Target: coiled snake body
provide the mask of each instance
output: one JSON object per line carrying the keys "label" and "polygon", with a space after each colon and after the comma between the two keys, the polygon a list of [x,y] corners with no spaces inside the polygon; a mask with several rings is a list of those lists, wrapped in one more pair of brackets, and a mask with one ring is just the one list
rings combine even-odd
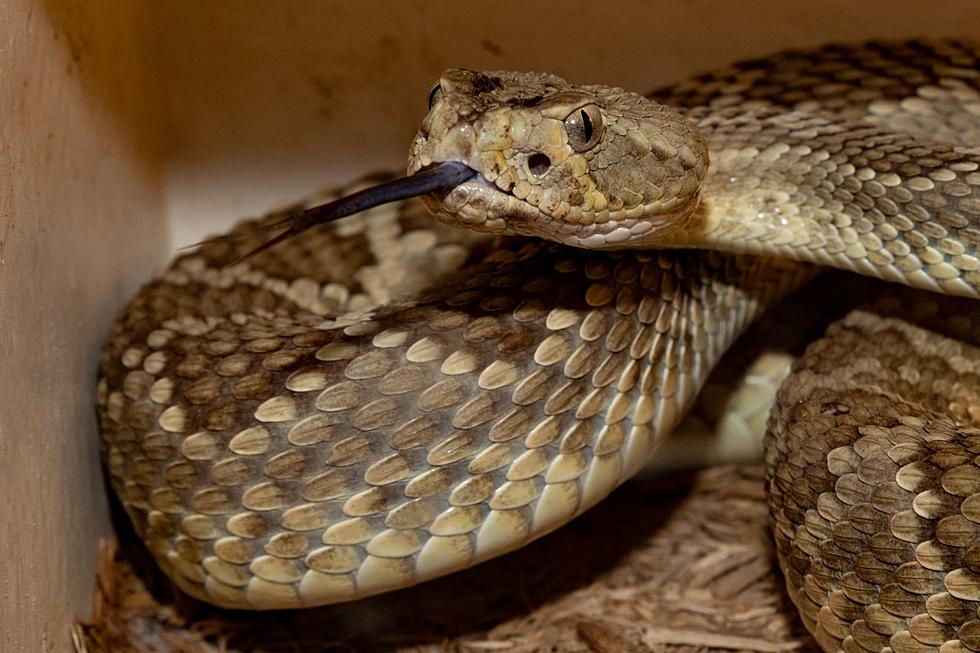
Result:
{"label": "coiled snake body", "polygon": [[[106,463],[114,490],[162,569],[187,593],[221,606],[254,609],[311,606],[357,598],[430,579],[512,550],[558,527],[600,500],[643,465],[684,413],[719,356],[757,315],[815,274],[817,262],[933,291],[895,289],[831,327],[826,338],[812,345],[784,386],[770,420],[766,457],[780,564],[806,624],[827,651],[980,649],[980,383],[980,57],[972,45],[940,42],[831,47],[742,64],[651,94],[655,101],[615,88],[571,85],[553,75],[449,71],[441,78],[410,154],[409,174],[453,160],[479,174],[423,197],[426,207],[453,230],[434,222],[414,199],[313,228],[298,238],[235,263],[264,239],[254,222],[177,259],[133,299],[117,320],[102,359],[98,400]],[[258,227],[291,223],[288,211],[265,218]]]}

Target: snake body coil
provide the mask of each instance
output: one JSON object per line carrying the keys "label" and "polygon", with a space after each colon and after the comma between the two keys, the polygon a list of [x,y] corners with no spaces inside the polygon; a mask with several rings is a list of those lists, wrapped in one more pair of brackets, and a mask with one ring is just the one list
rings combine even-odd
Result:
{"label": "snake body coil", "polygon": [[[848,317],[811,348],[781,392],[766,440],[779,559],[805,622],[827,651],[980,649],[980,509],[980,468],[972,463],[980,443],[980,257],[980,78],[976,48],[944,42],[836,47],[749,62],[652,94],[656,101],[619,89],[572,85],[552,75],[449,70],[441,79],[410,154],[410,174],[454,160],[477,175],[422,199],[441,225],[412,200],[311,229],[296,239],[229,266],[263,241],[254,223],[177,259],[121,312],[103,356],[98,399],[107,466],[114,489],[160,566],[185,592],[218,605],[253,609],[310,606],[352,599],[420,582],[507,552],[558,527],[603,498],[642,465],[680,419],[718,358],[757,315],[815,274],[817,262],[948,295],[901,290]],[[289,223],[288,211],[265,218],[258,227]]]}

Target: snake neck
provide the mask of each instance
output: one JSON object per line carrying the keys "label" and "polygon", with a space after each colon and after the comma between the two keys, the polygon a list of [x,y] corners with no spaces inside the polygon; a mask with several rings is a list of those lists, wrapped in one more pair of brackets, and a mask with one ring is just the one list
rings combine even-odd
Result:
{"label": "snake neck", "polygon": [[968,297],[980,297],[980,157],[976,149],[933,143],[924,148],[922,139],[863,123],[832,124],[821,117],[800,113],[761,115],[757,112],[722,112],[700,118],[713,156],[699,206],[683,227],[669,234],[666,246],[708,248],[740,253],[764,254],[829,266],[937,292]]}

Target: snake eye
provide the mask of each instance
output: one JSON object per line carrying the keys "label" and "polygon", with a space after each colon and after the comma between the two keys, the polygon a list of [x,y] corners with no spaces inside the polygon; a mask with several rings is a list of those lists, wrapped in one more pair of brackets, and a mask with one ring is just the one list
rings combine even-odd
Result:
{"label": "snake eye", "polygon": [[603,129],[602,116],[597,106],[592,103],[576,110],[567,117],[564,122],[569,144],[576,152],[583,152],[591,149],[596,146],[602,135]]}
{"label": "snake eye", "polygon": [[428,108],[431,110],[435,102],[442,91],[441,84],[437,84],[430,92],[428,98]]}

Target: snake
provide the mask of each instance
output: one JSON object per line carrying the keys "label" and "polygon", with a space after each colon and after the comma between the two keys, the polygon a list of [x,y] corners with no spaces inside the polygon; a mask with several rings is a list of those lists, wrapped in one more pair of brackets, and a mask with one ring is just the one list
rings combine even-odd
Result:
{"label": "snake", "polygon": [[721,355],[768,307],[833,266],[884,280],[882,294],[830,326],[807,350],[779,391],[765,438],[768,495],[779,563],[804,623],[826,651],[980,651],[980,48],[965,42],[939,40],[832,45],[745,61],[643,95],[610,86],[572,84],[553,74],[449,69],[436,84],[409,153],[405,178],[369,178],[250,221],[179,256],[142,288],[118,315],[102,354],[96,396],[105,466],[111,487],[160,568],[186,594],[221,607],[257,610],[306,607],[349,601],[426,581],[504,554],[552,531],[596,504],[642,467],[683,416]]}

